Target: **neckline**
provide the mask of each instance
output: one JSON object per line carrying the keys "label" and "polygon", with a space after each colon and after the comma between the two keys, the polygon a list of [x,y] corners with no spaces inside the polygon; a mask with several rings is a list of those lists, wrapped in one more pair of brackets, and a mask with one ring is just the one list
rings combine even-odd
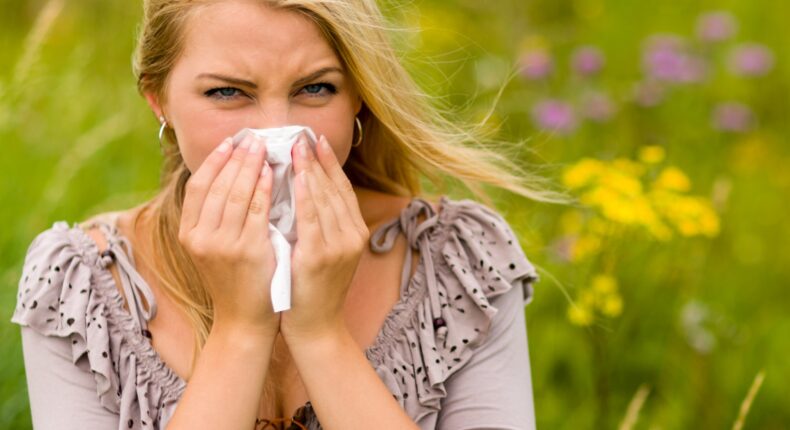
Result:
{"label": "neckline", "polygon": [[[398,299],[387,314],[372,343],[363,352],[369,362],[375,367],[381,365],[384,359],[383,349],[390,343],[395,341],[394,337],[410,316],[414,307],[427,292],[427,288],[422,279],[424,275],[423,257],[421,254],[414,272],[409,278]],[[165,390],[164,396],[174,396],[179,400],[189,382],[182,378],[168,365],[164,361],[152,344],[152,340],[138,333],[131,333],[138,337],[137,341],[144,352],[138,359],[146,359],[154,362],[145,364],[147,369],[160,368],[166,375],[166,380],[177,381],[177,386],[163,385],[158,381],[152,381]],[[380,224],[370,235],[372,239],[376,233],[397,223],[400,233],[407,235],[404,215],[416,205],[421,204],[428,208],[430,214],[422,223],[435,219],[441,224],[444,218],[452,211],[447,209],[452,202],[446,195],[441,195],[435,211],[431,203],[421,197],[415,197],[395,216]],[[89,225],[94,223],[103,224],[111,236],[106,240],[116,242],[125,241],[128,245],[128,249],[118,249],[129,257],[128,252],[134,254],[131,243],[118,227],[118,219],[121,211],[111,211],[88,222]],[[122,306],[123,299],[115,286],[109,289],[121,300],[112,301],[120,306],[119,311],[129,320],[134,320],[133,315]],[[79,230],[85,235],[98,256],[98,246],[83,228]],[[295,417],[306,408],[312,407],[309,399],[305,404],[297,408],[293,415]],[[412,258],[412,246],[407,243],[407,257]],[[111,276],[109,267],[96,266]],[[425,288],[417,289],[413,286],[418,283],[423,284]],[[132,263],[132,268],[136,271],[136,264]],[[151,289],[146,282],[145,288]],[[167,392],[169,387],[174,392]],[[112,280],[115,285],[114,276]]]}

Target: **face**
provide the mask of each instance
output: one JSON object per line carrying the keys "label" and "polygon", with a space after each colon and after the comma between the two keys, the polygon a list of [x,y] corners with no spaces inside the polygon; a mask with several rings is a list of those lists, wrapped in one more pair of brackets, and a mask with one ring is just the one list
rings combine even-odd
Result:
{"label": "face", "polygon": [[295,12],[272,9],[256,1],[226,1],[212,3],[195,10],[187,23],[183,50],[169,77],[164,104],[160,105],[153,95],[147,93],[146,98],[157,116],[163,115],[175,132],[181,153],[189,170],[193,173],[217,145],[243,128],[269,128],[290,125],[303,125],[311,127],[317,136],[325,135],[341,165],[348,159],[355,126],[355,117],[361,106],[361,102],[339,59],[316,25],[307,18]]}

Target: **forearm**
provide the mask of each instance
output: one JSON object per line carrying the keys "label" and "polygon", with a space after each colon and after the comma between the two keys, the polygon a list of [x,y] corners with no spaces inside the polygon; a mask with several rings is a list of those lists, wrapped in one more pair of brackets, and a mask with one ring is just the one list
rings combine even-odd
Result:
{"label": "forearm", "polygon": [[314,409],[320,418],[322,428],[327,430],[342,429],[414,429],[418,428],[394,398],[368,361],[360,347],[346,329],[341,329],[319,339],[311,341],[286,341]]}
{"label": "forearm", "polygon": [[207,429],[250,430],[254,428],[260,405],[260,401],[274,341],[274,336],[254,335],[232,328],[218,327],[214,325],[196,364],[195,369],[174,414],[167,426],[167,430],[194,429]]}

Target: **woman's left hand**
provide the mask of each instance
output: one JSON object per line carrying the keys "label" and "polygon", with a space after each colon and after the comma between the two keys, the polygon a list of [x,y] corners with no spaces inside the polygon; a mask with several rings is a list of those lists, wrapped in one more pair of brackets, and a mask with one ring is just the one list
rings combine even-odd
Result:
{"label": "woman's left hand", "polygon": [[[291,267],[292,271],[291,308],[281,313],[280,330],[285,340],[292,342],[310,341],[345,328],[345,321],[343,311],[346,295],[362,254],[369,241],[369,232],[360,212],[358,201],[350,183],[325,137],[321,136],[316,146],[317,158],[307,143],[304,136],[300,135],[299,141],[293,148],[295,176],[296,219],[297,239],[292,254]],[[306,155],[301,152],[304,147]]]}

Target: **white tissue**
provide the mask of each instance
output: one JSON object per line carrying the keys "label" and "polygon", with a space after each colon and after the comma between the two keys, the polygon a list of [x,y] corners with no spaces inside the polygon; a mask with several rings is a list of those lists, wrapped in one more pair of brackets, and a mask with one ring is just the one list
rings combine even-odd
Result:
{"label": "white tissue", "polygon": [[273,177],[272,198],[269,219],[269,235],[275,254],[277,264],[271,286],[271,299],[274,312],[278,312],[290,309],[291,297],[291,249],[297,238],[296,223],[293,161],[291,155],[291,150],[301,132],[305,134],[310,147],[314,152],[317,139],[314,133],[309,127],[296,125],[277,128],[259,129],[243,128],[233,138],[233,146],[236,147],[249,132],[263,138],[266,149],[266,159],[270,166]]}

